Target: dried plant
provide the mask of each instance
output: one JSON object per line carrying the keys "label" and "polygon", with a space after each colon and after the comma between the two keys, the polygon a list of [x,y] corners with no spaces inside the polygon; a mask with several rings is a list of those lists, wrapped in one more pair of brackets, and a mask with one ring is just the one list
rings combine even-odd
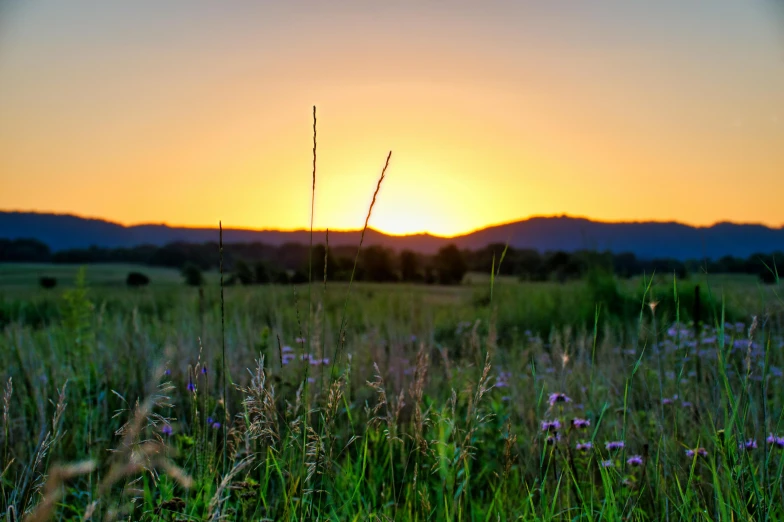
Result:
{"label": "dried plant", "polygon": [[257,359],[255,373],[251,373],[251,383],[247,386],[238,386],[237,388],[244,396],[243,403],[249,420],[248,431],[250,438],[254,440],[260,440],[266,444],[271,445],[280,440],[277,408],[275,402],[275,394],[274,387],[267,382],[267,377],[264,365],[264,356]]}

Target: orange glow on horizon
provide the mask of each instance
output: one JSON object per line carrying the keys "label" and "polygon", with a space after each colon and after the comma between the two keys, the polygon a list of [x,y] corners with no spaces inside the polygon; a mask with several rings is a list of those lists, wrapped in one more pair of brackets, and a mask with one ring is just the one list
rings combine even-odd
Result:
{"label": "orange glow on horizon", "polygon": [[647,11],[638,6],[597,2],[592,8],[576,3],[570,13],[545,5],[492,3],[480,10],[461,4],[447,10],[426,3],[410,11],[393,5],[374,8],[359,2],[336,6],[243,6],[219,16],[197,1],[186,11],[163,6],[154,17],[146,6],[125,11],[116,6],[19,6],[4,12],[0,65],[0,208],[78,214],[127,224],[157,223],[259,229],[308,229],[310,221],[312,104],[319,108],[315,228],[361,229],[387,151],[394,151],[369,226],[395,235],[425,232],[448,237],[532,216],[573,215],[604,221],[675,221],[702,226],[729,221],[784,225],[780,196],[784,191],[784,105],[784,71],[780,63],[780,34],[762,6],[728,5],[715,9],[663,2]]}

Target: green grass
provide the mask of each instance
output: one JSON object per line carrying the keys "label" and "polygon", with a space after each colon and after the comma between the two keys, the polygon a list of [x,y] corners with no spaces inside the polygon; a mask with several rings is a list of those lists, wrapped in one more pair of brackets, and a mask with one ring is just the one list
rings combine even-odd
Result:
{"label": "green grass", "polygon": [[[782,304],[772,288],[747,280],[707,276],[698,280],[614,281],[608,278],[562,284],[496,279],[491,303],[488,279],[458,287],[356,284],[346,303],[346,284],[314,285],[309,319],[307,286],[230,287],[225,290],[225,337],[230,386],[228,415],[220,403],[221,323],[219,289],[213,281],[200,292],[182,285],[177,272],[146,270],[154,284],[136,291],[121,286],[130,267],[87,267],[85,285],[65,281],[50,291],[36,289],[39,267],[4,266],[1,297],[0,365],[11,388],[4,403],[0,508],[35,512],[33,519],[81,520],[90,509],[94,519],[207,520],[220,516],[240,520],[774,520],[783,518],[782,450],[765,443],[768,433],[782,434]],[[698,353],[692,343],[689,301],[698,283],[710,317]],[[329,372],[343,318],[347,358],[334,375]],[[559,419],[562,428],[544,433],[540,422]],[[568,427],[574,417],[590,420],[587,430]],[[758,442],[755,450],[739,451],[738,443],[751,438]],[[565,393],[572,401],[548,404],[551,393]],[[624,450],[607,451],[605,441],[624,440]],[[686,457],[685,450],[704,446],[708,456]],[[331,364],[309,365],[298,360],[304,354]],[[216,422],[229,426],[226,451]],[[722,326],[739,320],[746,324],[742,332]],[[578,451],[576,443],[593,442],[592,451]],[[626,463],[634,454],[643,457],[641,467]],[[748,329],[757,315],[749,353]],[[682,324],[674,336],[669,331],[679,319]],[[647,304],[657,299],[655,317]]]}
{"label": "green grass", "polygon": [[[17,289],[27,291],[38,286],[40,277],[56,277],[59,286],[74,286],[79,265],[63,265],[39,263],[1,263],[0,268],[0,291],[7,291]],[[118,287],[125,286],[128,273],[133,271],[140,272],[148,276],[153,286],[166,285],[180,285],[183,280],[179,270],[166,268],[121,264],[91,264],[85,267],[87,276],[92,286],[101,286]],[[212,273],[205,274],[208,284],[217,284],[217,273]]]}

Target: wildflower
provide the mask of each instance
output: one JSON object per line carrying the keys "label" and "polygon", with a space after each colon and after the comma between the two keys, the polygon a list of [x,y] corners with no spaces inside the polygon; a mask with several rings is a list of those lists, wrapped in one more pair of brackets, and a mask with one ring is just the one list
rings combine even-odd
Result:
{"label": "wildflower", "polygon": [[604,462],[603,460],[600,464],[603,468],[607,468],[614,467],[614,462],[611,460],[605,460]]}
{"label": "wildflower", "polygon": [[293,348],[287,345],[284,345],[281,349],[282,353],[284,353],[284,354],[293,352]]}
{"label": "wildflower", "polygon": [[171,425],[165,423],[161,429],[162,433],[167,436],[171,436],[173,432]]}
{"label": "wildflower", "polygon": [[639,466],[643,465],[643,460],[642,456],[638,455],[634,455],[627,459],[627,464],[631,466]]}
{"label": "wildflower", "polygon": [[748,439],[747,441],[743,442],[740,443],[740,449],[750,450],[753,449],[757,449],[758,447],[756,440],[752,439]]}
{"label": "wildflower", "polygon": [[784,448],[784,437],[775,436],[771,433],[768,438],[766,440],[768,444],[776,447],[780,449]]}
{"label": "wildflower", "polygon": [[219,422],[213,422],[211,425],[212,429],[216,430],[221,428],[221,423]]}
{"label": "wildflower", "polygon": [[211,417],[208,417],[207,422],[208,425],[212,425],[214,421],[215,420]]}
{"label": "wildflower", "polygon": [[191,392],[196,392],[196,387],[193,382],[192,378],[189,374],[189,381],[187,386],[187,390]]}
{"label": "wildflower", "polygon": [[551,445],[561,441],[562,437],[561,434],[556,432],[556,433],[552,435],[548,435],[546,439],[546,444]]}
{"label": "wildflower", "polygon": [[625,447],[625,443],[622,441],[610,441],[605,444],[607,450],[611,450],[622,449]]}
{"label": "wildflower", "polygon": [[590,425],[590,420],[586,419],[578,418],[574,418],[572,421],[572,426],[577,429],[586,429],[591,426]]}
{"label": "wildflower", "polygon": [[207,369],[206,364],[202,366],[201,371],[202,374],[205,375],[207,374]]}
{"label": "wildflower", "polygon": [[561,427],[560,420],[556,419],[551,421],[541,421],[541,429],[543,432],[547,432],[558,431]]}
{"label": "wildflower", "polygon": [[706,449],[701,447],[700,448],[694,449],[687,449],[685,453],[688,458],[694,458],[695,454],[703,457],[707,457],[708,453]]}
{"label": "wildflower", "polygon": [[[299,344],[304,344],[306,340],[305,338],[301,337],[297,337],[295,340],[296,343]],[[290,350],[290,347],[289,348]]]}
{"label": "wildflower", "polygon": [[665,405],[672,405],[674,401],[670,398],[665,398],[663,399],[662,400],[662,404]]}
{"label": "wildflower", "polygon": [[576,444],[576,449],[579,451],[584,451],[582,452],[588,451],[592,449],[592,443],[589,441],[585,442]]}
{"label": "wildflower", "polygon": [[164,375],[169,376],[171,375],[171,370],[167,368],[164,372]]}
{"label": "wildflower", "polygon": [[552,407],[557,403],[568,403],[572,401],[572,399],[562,393],[552,393],[549,397],[549,403]]}
{"label": "wildflower", "polygon": [[693,405],[691,402],[687,401],[682,401],[681,406],[683,408],[689,408],[693,406]]}

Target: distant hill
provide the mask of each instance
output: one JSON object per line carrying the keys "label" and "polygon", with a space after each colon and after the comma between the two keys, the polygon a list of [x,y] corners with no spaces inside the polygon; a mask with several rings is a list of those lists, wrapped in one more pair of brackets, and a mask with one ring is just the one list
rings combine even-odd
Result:
{"label": "distant hill", "polygon": [[[365,236],[365,245],[382,245],[397,250],[408,249],[429,254],[446,244],[455,243],[461,248],[478,249],[492,243],[508,243],[515,248],[532,248],[543,252],[557,250],[572,251],[583,249],[631,252],[644,259],[669,257],[682,260],[706,258],[715,259],[728,255],[745,258],[752,254],[784,251],[784,229],[748,224],[719,223],[710,227],[694,227],[674,222],[641,222],[613,223],[564,216],[560,217],[537,217],[502,225],[494,226],[452,238],[446,238],[424,234],[405,236],[390,236],[370,229]],[[218,228],[188,228],[149,224],[126,227],[109,221],[65,215],[25,212],[0,212],[0,238],[34,238],[46,243],[53,251],[94,246],[117,248],[148,244],[158,246],[177,241],[199,243],[218,240]],[[309,230],[292,231],[224,229],[225,243],[258,242],[276,246],[289,242],[309,243]],[[357,245],[360,231],[330,231],[329,243],[333,246]],[[325,231],[314,231],[314,242],[324,242]]]}

